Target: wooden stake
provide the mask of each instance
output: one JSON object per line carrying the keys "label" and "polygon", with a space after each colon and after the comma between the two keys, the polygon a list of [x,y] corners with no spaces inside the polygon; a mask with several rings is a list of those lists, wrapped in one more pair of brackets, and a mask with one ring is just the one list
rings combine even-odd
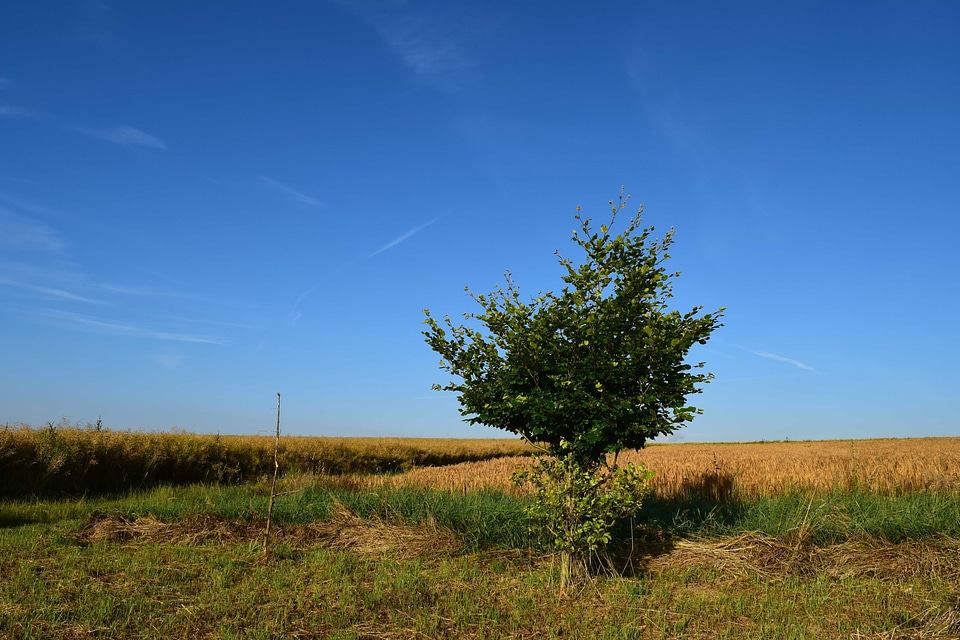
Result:
{"label": "wooden stake", "polygon": [[268,546],[274,502],[276,495],[276,489],[279,467],[278,456],[279,452],[280,434],[280,402],[281,394],[277,392],[277,417],[275,447],[274,458],[274,471],[267,517],[266,528],[263,546],[263,553],[265,556],[268,552]]}

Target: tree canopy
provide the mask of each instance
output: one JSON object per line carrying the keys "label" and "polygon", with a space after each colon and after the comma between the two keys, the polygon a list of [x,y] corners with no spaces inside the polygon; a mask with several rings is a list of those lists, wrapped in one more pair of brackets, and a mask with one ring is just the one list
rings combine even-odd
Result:
{"label": "tree canopy", "polygon": [[653,237],[654,227],[642,227],[642,205],[619,235],[611,232],[628,199],[622,192],[618,201],[611,201],[612,220],[594,231],[591,219],[575,215],[580,227],[571,238],[584,254],[578,264],[556,252],[564,272],[560,292],[541,293],[525,301],[507,271],[505,288],[498,286],[488,295],[469,293],[482,310],[464,314],[466,324],[454,325],[448,315],[441,324],[426,310],[425,340],[441,357],[441,368],[459,379],[433,388],[458,393],[461,414],[471,423],[500,428],[548,446],[555,455],[569,455],[587,466],[601,463],[609,452],[642,448],[650,439],[674,432],[701,411],[686,402],[713,375],[701,371],[705,363],[689,363],[687,357],[692,345],[705,343],[719,324],[723,309],[704,314],[702,306],[683,313],[669,308],[673,279],[680,275],[665,268],[674,235],[673,228],[661,238]]}

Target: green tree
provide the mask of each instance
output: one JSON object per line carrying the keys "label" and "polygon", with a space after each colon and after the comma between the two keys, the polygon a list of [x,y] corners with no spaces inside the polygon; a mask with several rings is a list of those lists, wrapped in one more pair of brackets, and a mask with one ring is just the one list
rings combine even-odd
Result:
{"label": "green tree", "polygon": [[[642,227],[642,206],[619,235],[611,235],[618,215],[630,198],[621,191],[618,201],[610,201],[612,219],[594,232],[590,219],[575,215],[580,227],[571,238],[584,254],[578,265],[558,253],[564,285],[558,293],[541,293],[524,302],[508,271],[505,288],[498,287],[488,295],[470,293],[482,311],[463,314],[467,324],[454,325],[447,315],[441,324],[426,311],[425,341],[441,356],[441,368],[459,379],[433,388],[458,393],[461,413],[469,423],[488,425],[520,435],[555,458],[560,466],[538,463],[538,476],[557,493],[593,492],[592,507],[572,508],[565,527],[568,531],[592,521],[603,521],[605,534],[563,543],[574,556],[599,549],[609,538],[610,515],[596,512],[604,508],[617,510],[598,496],[612,486],[633,487],[619,511],[638,507],[646,474],[634,470],[632,484],[617,480],[615,455],[623,449],[640,449],[652,438],[672,433],[701,411],[687,404],[687,396],[700,392],[699,386],[713,377],[700,371],[705,363],[690,364],[686,359],[693,344],[704,344],[719,324],[723,309],[706,314],[701,306],[684,313],[669,308],[673,279],[680,274],[665,269],[674,235],[672,228],[663,238],[653,238],[654,227]],[[541,506],[549,497],[538,493]],[[578,484],[586,475],[596,479]],[[613,464],[608,464],[608,454],[614,454]]]}

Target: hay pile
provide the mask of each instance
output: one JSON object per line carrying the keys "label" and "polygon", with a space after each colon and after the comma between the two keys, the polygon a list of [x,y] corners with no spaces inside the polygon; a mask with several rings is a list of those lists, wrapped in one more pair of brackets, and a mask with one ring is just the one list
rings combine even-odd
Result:
{"label": "hay pile", "polygon": [[[375,519],[362,519],[345,506],[337,504],[329,521],[275,528],[271,529],[271,541],[295,548],[318,546],[334,549],[348,549],[367,554],[384,555],[399,553],[406,557],[427,557],[446,552],[454,552],[462,548],[462,542],[454,533],[441,528],[435,522],[429,521],[415,526],[394,524]],[[79,533],[73,537],[82,544],[91,544],[99,542],[173,544],[194,545],[208,543],[226,544],[263,541],[266,522],[223,520],[208,516],[198,516],[179,522],[163,522],[151,516],[132,518],[120,513],[99,512],[92,515]]]}

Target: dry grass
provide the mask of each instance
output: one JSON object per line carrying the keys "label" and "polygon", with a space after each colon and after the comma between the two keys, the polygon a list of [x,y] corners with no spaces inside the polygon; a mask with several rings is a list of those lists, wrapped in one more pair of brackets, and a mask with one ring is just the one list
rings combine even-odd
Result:
{"label": "dry grass", "polygon": [[[265,477],[273,474],[274,438],[269,436],[229,436],[193,434],[179,431],[167,433],[124,432],[100,430],[91,425],[84,427],[63,421],[37,429],[24,425],[4,425],[0,430],[0,498],[34,495],[96,495],[164,484],[217,483],[221,484],[240,483]],[[280,439],[279,466],[286,474],[351,474],[392,473],[413,468],[528,454],[533,450],[520,439],[437,439],[297,437],[285,436]]]}
{"label": "dry grass", "polygon": [[[776,584],[795,579],[815,582],[824,578],[832,584],[856,584],[862,581],[872,581],[878,585],[899,585],[904,594],[911,594],[914,582],[933,581],[956,585],[960,580],[960,540],[948,538],[932,541],[892,544],[876,540],[852,542],[824,547],[819,547],[750,534],[730,538],[699,540],[683,539],[667,543],[662,541],[654,548],[646,549],[642,546],[637,549],[639,569],[648,576],[690,574],[704,570],[717,577],[713,584],[714,589],[753,583]],[[933,600],[908,628],[873,634],[857,633],[849,637],[860,639],[933,640],[952,640],[960,637],[960,595],[946,606]]]}
{"label": "dry grass", "polygon": [[224,543],[251,540],[263,537],[264,525],[255,523],[223,520],[207,516],[194,518],[188,521],[172,523],[163,522],[152,516],[131,518],[119,513],[95,513],[88,520],[79,533],[74,536],[77,541],[84,544],[100,542],[139,542],[192,545],[213,541]]}
{"label": "dry grass", "polygon": [[351,549],[371,554],[385,554],[398,553],[407,558],[432,557],[461,549],[463,544],[456,535],[439,527],[432,520],[416,526],[390,524],[378,519],[362,519],[343,505],[338,505],[333,519],[327,522],[314,524],[291,531],[286,538],[301,541],[315,536],[318,543],[333,549]]}
{"label": "dry grass", "polygon": [[[344,505],[339,504],[334,507],[333,517],[328,520],[307,525],[296,525],[272,529],[272,542],[295,548],[304,548],[316,545],[339,550],[349,549],[372,555],[398,555],[405,558],[432,557],[445,552],[455,552],[462,549],[463,543],[455,534],[440,527],[431,521],[415,526],[391,524],[379,519],[362,519]],[[130,518],[118,513],[99,513],[93,515],[74,538],[83,545],[101,542],[120,542],[158,544],[193,545],[212,542],[221,544],[244,543],[259,544],[263,539],[265,523],[220,519],[210,516],[195,517],[181,522],[163,522],[151,516]]]}
{"label": "dry grass", "polygon": [[[835,489],[855,489],[884,494],[898,494],[919,491],[960,491],[960,438],[927,438],[844,441],[791,442],[731,444],[677,444],[653,445],[641,451],[625,452],[618,461],[641,463],[656,473],[651,485],[658,494],[668,498],[693,493],[721,499],[733,494],[744,497],[772,496],[795,490],[826,492]],[[492,460],[418,469],[394,477],[366,479],[367,485],[407,486],[464,492],[487,488],[512,492],[516,490],[510,482],[511,472],[524,461],[515,458],[498,458]]]}
{"label": "dry grass", "polygon": [[[792,575],[828,574],[833,580],[867,576],[883,579],[915,577],[935,578],[960,584],[960,540],[945,537],[934,540],[891,543],[875,539],[854,541],[823,547],[808,544],[803,540],[771,537],[748,533],[733,537],[701,539],[672,538],[669,534],[652,531],[638,539],[630,553],[643,572],[655,573],[686,567],[709,566],[730,578],[759,575],[769,579]],[[463,543],[456,534],[429,521],[417,526],[392,524],[379,519],[362,519],[343,504],[336,504],[330,520],[304,525],[294,525],[277,529],[275,541],[296,548],[306,548],[314,545],[375,555],[399,554],[406,558],[430,557],[462,550]],[[151,516],[130,518],[118,513],[96,513],[73,538],[84,545],[102,542],[189,545],[208,543],[229,544],[246,542],[257,543],[262,539],[265,523],[220,519],[210,516],[197,517],[181,522],[162,522]]]}
{"label": "dry grass", "polygon": [[[750,533],[730,538],[710,539],[681,539],[669,542],[669,552],[650,554],[650,559],[643,563],[647,571],[675,570],[679,567],[709,566],[728,577],[758,575],[767,579],[788,576],[824,574],[839,580],[861,577],[873,577],[881,579],[906,578],[938,578],[950,581],[960,581],[960,540],[944,538],[933,541],[892,543],[877,540],[855,541],[821,547],[781,538],[773,538]],[[638,555],[643,556],[645,550],[641,544]],[[660,550],[667,543],[660,541]]]}

